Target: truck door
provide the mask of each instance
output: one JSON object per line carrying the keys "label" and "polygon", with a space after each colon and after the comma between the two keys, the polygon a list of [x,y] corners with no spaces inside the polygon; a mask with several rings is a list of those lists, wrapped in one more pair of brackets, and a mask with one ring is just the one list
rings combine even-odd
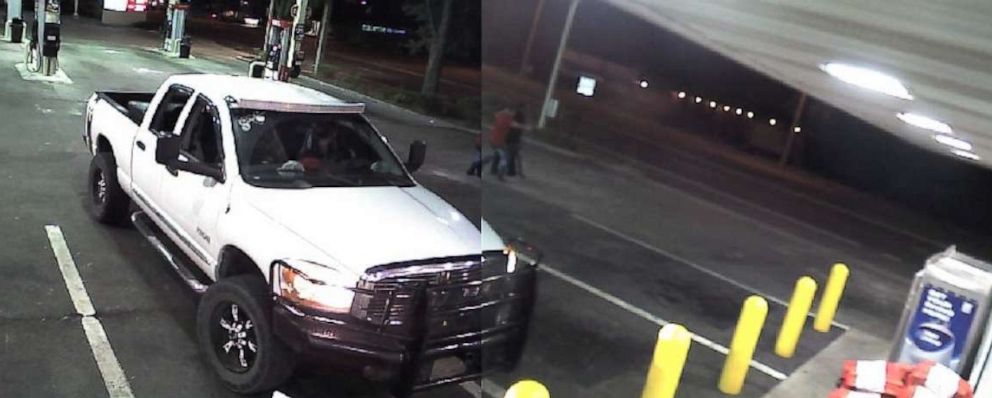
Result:
{"label": "truck door", "polygon": [[[220,250],[220,243],[214,238],[217,220],[228,204],[231,184],[227,182],[226,176],[219,179],[202,174],[176,169],[171,175],[166,174],[162,182],[161,193],[165,209],[178,223],[185,238],[188,251],[205,272],[212,274],[212,267],[216,261],[216,255]],[[182,127],[179,162],[196,163],[223,175],[225,154],[222,136],[224,124],[216,106],[202,95],[197,95]]]}
{"label": "truck door", "polygon": [[151,215],[159,221],[163,221],[160,215],[162,205],[159,194],[162,178],[166,173],[165,166],[156,163],[155,156],[157,139],[162,136],[178,134],[177,126],[180,116],[192,101],[193,89],[178,85],[171,85],[156,105],[153,100],[154,112],[151,116],[150,121],[145,121],[138,129],[132,151],[131,167],[132,189],[143,208],[150,211]]}

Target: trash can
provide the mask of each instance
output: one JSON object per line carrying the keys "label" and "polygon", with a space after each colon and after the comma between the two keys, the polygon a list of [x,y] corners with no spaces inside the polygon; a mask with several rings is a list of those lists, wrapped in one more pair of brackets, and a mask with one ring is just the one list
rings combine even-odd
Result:
{"label": "trash can", "polygon": [[9,37],[11,43],[21,43],[23,38],[24,24],[23,20],[17,18],[13,18],[10,24],[10,33]]}
{"label": "trash can", "polygon": [[190,57],[191,45],[191,40],[190,36],[186,36],[181,39],[179,50],[179,58],[186,59]]}

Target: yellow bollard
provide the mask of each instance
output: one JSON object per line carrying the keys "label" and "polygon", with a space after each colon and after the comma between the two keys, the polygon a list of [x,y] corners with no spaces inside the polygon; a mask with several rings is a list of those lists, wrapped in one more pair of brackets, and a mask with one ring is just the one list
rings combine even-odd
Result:
{"label": "yellow bollard", "polygon": [[828,332],[835,316],[849,275],[849,269],[845,264],[837,263],[832,268],[814,320],[814,330],[821,332]]}
{"label": "yellow bollard", "polygon": [[742,390],[758,340],[765,322],[768,310],[767,300],[759,296],[751,296],[744,303],[742,309],[724,366],[718,386],[721,392],[731,395],[738,395]]}
{"label": "yellow bollard", "polygon": [[685,327],[677,324],[667,324],[659,330],[658,339],[644,389],[641,398],[673,398],[677,390],[691,342],[691,335]]}
{"label": "yellow bollard", "polygon": [[516,383],[508,389],[504,397],[505,398],[550,398],[550,394],[546,387],[539,382],[532,380],[523,380]]}
{"label": "yellow bollard", "polygon": [[811,277],[805,276],[797,281],[793,295],[790,301],[788,310],[782,324],[776,343],[775,350],[776,354],[784,358],[791,358],[794,354],[800,337],[806,322],[817,287],[816,283]]}

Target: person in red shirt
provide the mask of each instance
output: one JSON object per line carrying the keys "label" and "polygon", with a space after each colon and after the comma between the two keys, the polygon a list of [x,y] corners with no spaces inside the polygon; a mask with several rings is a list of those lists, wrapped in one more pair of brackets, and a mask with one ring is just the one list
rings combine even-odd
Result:
{"label": "person in red shirt", "polygon": [[494,119],[493,124],[489,133],[489,143],[495,153],[487,157],[482,156],[481,138],[477,138],[476,145],[477,152],[475,160],[470,167],[466,174],[480,176],[483,166],[491,160],[493,161],[492,168],[492,173],[497,175],[500,180],[503,180],[507,170],[507,162],[508,158],[507,149],[507,137],[514,125],[515,110],[509,108],[504,108],[496,113]]}
{"label": "person in red shirt", "polygon": [[508,107],[501,110],[495,114],[493,125],[490,132],[490,144],[494,151],[493,172],[502,182],[507,173],[510,156],[508,150],[508,137],[513,129],[524,128],[515,121],[518,110]]}

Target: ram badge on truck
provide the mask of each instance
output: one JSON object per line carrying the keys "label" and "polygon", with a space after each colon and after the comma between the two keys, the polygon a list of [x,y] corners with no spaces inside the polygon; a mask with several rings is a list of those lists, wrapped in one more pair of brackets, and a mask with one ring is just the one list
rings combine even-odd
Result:
{"label": "ram badge on truck", "polygon": [[364,114],[364,104],[347,103],[314,90],[290,84],[243,77],[211,75],[180,75],[169,78],[156,93],[98,92],[88,101],[84,140],[93,155],[89,172],[90,211],[93,218],[108,225],[131,221],[190,287],[203,294],[197,312],[197,337],[206,359],[222,380],[237,393],[252,393],[275,388],[289,377],[297,365],[308,363],[388,384],[400,395],[444,384],[476,379],[486,372],[512,369],[521,353],[535,296],[537,256],[527,245],[505,242],[482,220],[477,227],[447,202],[424,188],[410,174],[423,164],[426,145],[418,141],[411,145],[406,163],[401,161]]}

